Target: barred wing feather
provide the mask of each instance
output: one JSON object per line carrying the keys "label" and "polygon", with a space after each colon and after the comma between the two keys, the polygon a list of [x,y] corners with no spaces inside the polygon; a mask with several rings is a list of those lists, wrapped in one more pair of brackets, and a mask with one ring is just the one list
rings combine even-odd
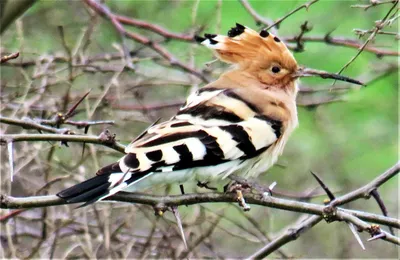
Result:
{"label": "barred wing feather", "polygon": [[[251,158],[255,158],[265,151],[279,139],[281,134],[282,123],[262,115],[255,105],[251,104],[232,89],[203,88],[189,97],[186,103],[173,118],[166,122],[152,126],[146,133],[126,147],[125,151],[127,154],[116,163],[105,167],[98,171],[97,176],[62,192],[57,195],[71,202],[87,202],[83,205],[102,199],[119,191],[124,190],[150,176],[165,182],[183,181],[189,178],[200,178],[202,174],[207,174],[206,169],[223,174],[230,173],[240,168],[243,162]],[[218,166],[219,168],[210,168],[210,166]]]}

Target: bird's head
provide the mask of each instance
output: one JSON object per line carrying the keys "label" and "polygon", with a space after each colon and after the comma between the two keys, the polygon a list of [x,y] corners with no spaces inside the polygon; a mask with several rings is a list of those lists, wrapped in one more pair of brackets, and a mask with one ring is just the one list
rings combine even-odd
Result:
{"label": "bird's head", "polygon": [[233,76],[240,73],[239,77],[243,78],[243,76],[255,79],[261,83],[259,87],[273,88],[273,87],[289,89],[295,88],[295,80],[300,77],[311,76],[319,76],[325,78],[333,78],[339,80],[349,81],[358,84],[362,83],[339,75],[306,68],[298,66],[297,62],[291,52],[283,42],[276,36],[263,29],[260,33],[249,28],[236,23],[236,27],[230,29],[227,36],[211,34],[205,34],[204,37],[196,37],[196,40],[207,47],[214,50],[217,57],[223,61],[237,66],[237,70],[235,70],[231,73]]}

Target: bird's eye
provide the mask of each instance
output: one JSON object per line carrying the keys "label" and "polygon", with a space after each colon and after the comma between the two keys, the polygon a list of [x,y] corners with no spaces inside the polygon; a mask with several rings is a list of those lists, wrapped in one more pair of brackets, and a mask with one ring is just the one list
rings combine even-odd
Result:
{"label": "bird's eye", "polygon": [[279,73],[281,70],[281,68],[277,66],[273,66],[271,70],[272,70],[273,73]]}

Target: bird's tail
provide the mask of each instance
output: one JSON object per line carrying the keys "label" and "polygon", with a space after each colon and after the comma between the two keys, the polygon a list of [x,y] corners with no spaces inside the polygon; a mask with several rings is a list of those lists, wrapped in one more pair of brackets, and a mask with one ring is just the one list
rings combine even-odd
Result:
{"label": "bird's tail", "polygon": [[279,38],[270,33],[265,30],[263,30],[259,33],[251,29],[240,24],[236,24],[236,27],[231,28],[226,35],[228,36],[212,34],[206,34],[202,37],[196,36],[196,40],[203,45],[214,50],[218,58],[223,61],[229,63],[241,65],[244,65],[270,55],[276,53],[289,52],[286,46],[281,42]]}
{"label": "bird's tail", "polygon": [[108,194],[111,183],[109,181],[110,174],[104,174],[102,175],[98,175],[81,183],[75,185],[58,193],[57,196],[65,200],[69,203],[77,203],[86,202],[81,206],[85,206],[89,204],[99,200],[104,197],[112,194]]}
{"label": "bird's tail", "polygon": [[82,207],[101,200],[118,192],[125,188],[130,184],[132,184],[142,179],[146,174],[142,173],[138,173],[133,176],[132,172],[123,173],[120,168],[118,161],[117,163],[111,164],[103,168],[98,171],[96,176],[81,183],[75,185],[58,193],[57,196],[63,199],[69,203],[79,203],[83,202],[85,203],[79,207]]}

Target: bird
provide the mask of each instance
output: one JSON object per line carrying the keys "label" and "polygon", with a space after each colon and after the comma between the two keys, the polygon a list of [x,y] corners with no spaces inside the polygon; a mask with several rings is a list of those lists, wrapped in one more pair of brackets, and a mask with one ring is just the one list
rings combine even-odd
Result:
{"label": "bird", "polygon": [[[313,71],[300,67],[288,47],[276,36],[266,30],[256,31],[238,23],[225,35],[209,34],[194,37],[196,41],[213,51],[219,60],[232,65],[231,69],[225,72],[216,80],[204,86],[188,97],[185,103],[172,118],[164,122],[152,125],[126,147],[124,156],[119,160],[98,170],[95,176],[60,192],[56,195],[69,203],[80,203],[84,206],[104,199],[121,191],[133,192],[161,184],[182,184],[190,181],[207,182],[224,179],[233,173],[248,178],[254,178],[266,171],[274,164],[282,153],[290,135],[298,125],[296,101],[299,77],[312,75]],[[353,82],[346,77],[335,76],[332,78]]]}

